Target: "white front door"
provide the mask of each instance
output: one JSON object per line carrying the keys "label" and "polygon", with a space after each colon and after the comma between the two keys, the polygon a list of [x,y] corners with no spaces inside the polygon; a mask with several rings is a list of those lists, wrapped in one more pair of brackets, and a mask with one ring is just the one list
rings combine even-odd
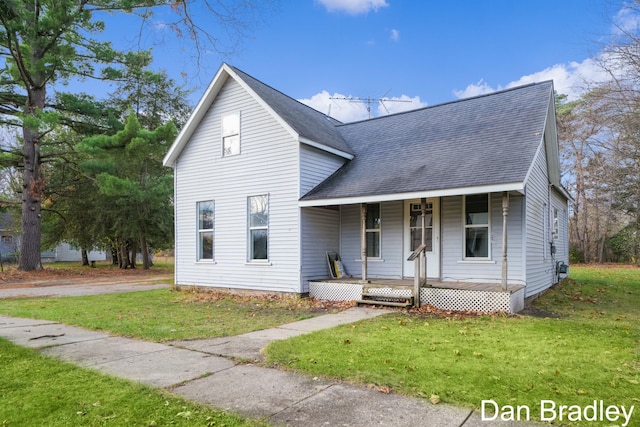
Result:
{"label": "white front door", "polygon": [[[440,274],[440,232],[439,199],[427,199],[425,239],[426,246],[427,268],[427,277],[434,278],[438,278]],[[421,212],[420,199],[416,200],[409,200],[405,202],[404,235],[404,277],[414,277],[415,268],[414,261],[406,261],[411,254],[421,243]]]}

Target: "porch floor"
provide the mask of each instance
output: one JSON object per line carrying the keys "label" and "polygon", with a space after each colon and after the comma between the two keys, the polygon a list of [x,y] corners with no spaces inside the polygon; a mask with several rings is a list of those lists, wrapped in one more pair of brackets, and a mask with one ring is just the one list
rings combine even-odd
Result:
{"label": "porch floor", "polygon": [[[313,282],[355,284],[372,287],[381,286],[392,288],[408,288],[413,289],[414,283],[414,278],[396,279],[386,279],[372,278],[365,282],[361,282],[361,278],[357,277],[346,277],[344,278],[330,278],[313,280]],[[466,282],[448,281],[442,281],[435,279],[427,279],[427,285],[421,287],[428,287],[442,289],[450,289],[478,291],[503,292],[502,285],[498,283]],[[514,284],[507,284],[507,292],[514,293],[524,288],[524,285]]]}

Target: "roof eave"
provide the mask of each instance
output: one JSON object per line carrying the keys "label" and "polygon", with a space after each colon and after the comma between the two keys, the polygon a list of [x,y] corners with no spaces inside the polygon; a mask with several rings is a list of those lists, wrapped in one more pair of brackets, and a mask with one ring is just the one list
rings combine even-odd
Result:
{"label": "roof eave", "polygon": [[310,200],[300,200],[298,203],[299,207],[306,207],[370,203],[374,203],[390,201],[407,200],[423,198],[433,198],[485,193],[504,192],[515,192],[524,194],[524,182],[516,182],[481,186],[461,187],[457,188],[400,193],[346,197]]}
{"label": "roof eave", "polygon": [[163,166],[173,167],[182,150],[207,112],[210,106],[229,76],[229,68],[227,64],[223,63],[215,75],[189,118],[165,156],[163,160]]}
{"label": "roof eave", "polygon": [[299,137],[298,139],[300,143],[316,148],[335,155],[342,157],[346,159],[351,160],[355,157],[354,154],[343,151],[308,139],[303,137]]}

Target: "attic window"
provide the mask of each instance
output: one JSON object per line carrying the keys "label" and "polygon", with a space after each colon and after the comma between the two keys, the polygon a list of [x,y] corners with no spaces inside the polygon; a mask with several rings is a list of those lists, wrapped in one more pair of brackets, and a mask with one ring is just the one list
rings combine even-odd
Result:
{"label": "attic window", "polygon": [[238,111],[237,113],[233,113],[222,116],[222,153],[223,157],[240,154],[240,114]]}

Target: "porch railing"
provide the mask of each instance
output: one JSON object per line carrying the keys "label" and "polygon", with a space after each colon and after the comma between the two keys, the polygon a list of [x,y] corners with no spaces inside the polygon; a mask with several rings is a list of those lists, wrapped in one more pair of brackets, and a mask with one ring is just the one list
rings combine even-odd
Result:
{"label": "porch railing", "polygon": [[421,286],[426,285],[427,270],[426,259],[426,244],[422,244],[417,247],[407,259],[407,261],[414,261],[414,307],[420,307],[420,290]]}

